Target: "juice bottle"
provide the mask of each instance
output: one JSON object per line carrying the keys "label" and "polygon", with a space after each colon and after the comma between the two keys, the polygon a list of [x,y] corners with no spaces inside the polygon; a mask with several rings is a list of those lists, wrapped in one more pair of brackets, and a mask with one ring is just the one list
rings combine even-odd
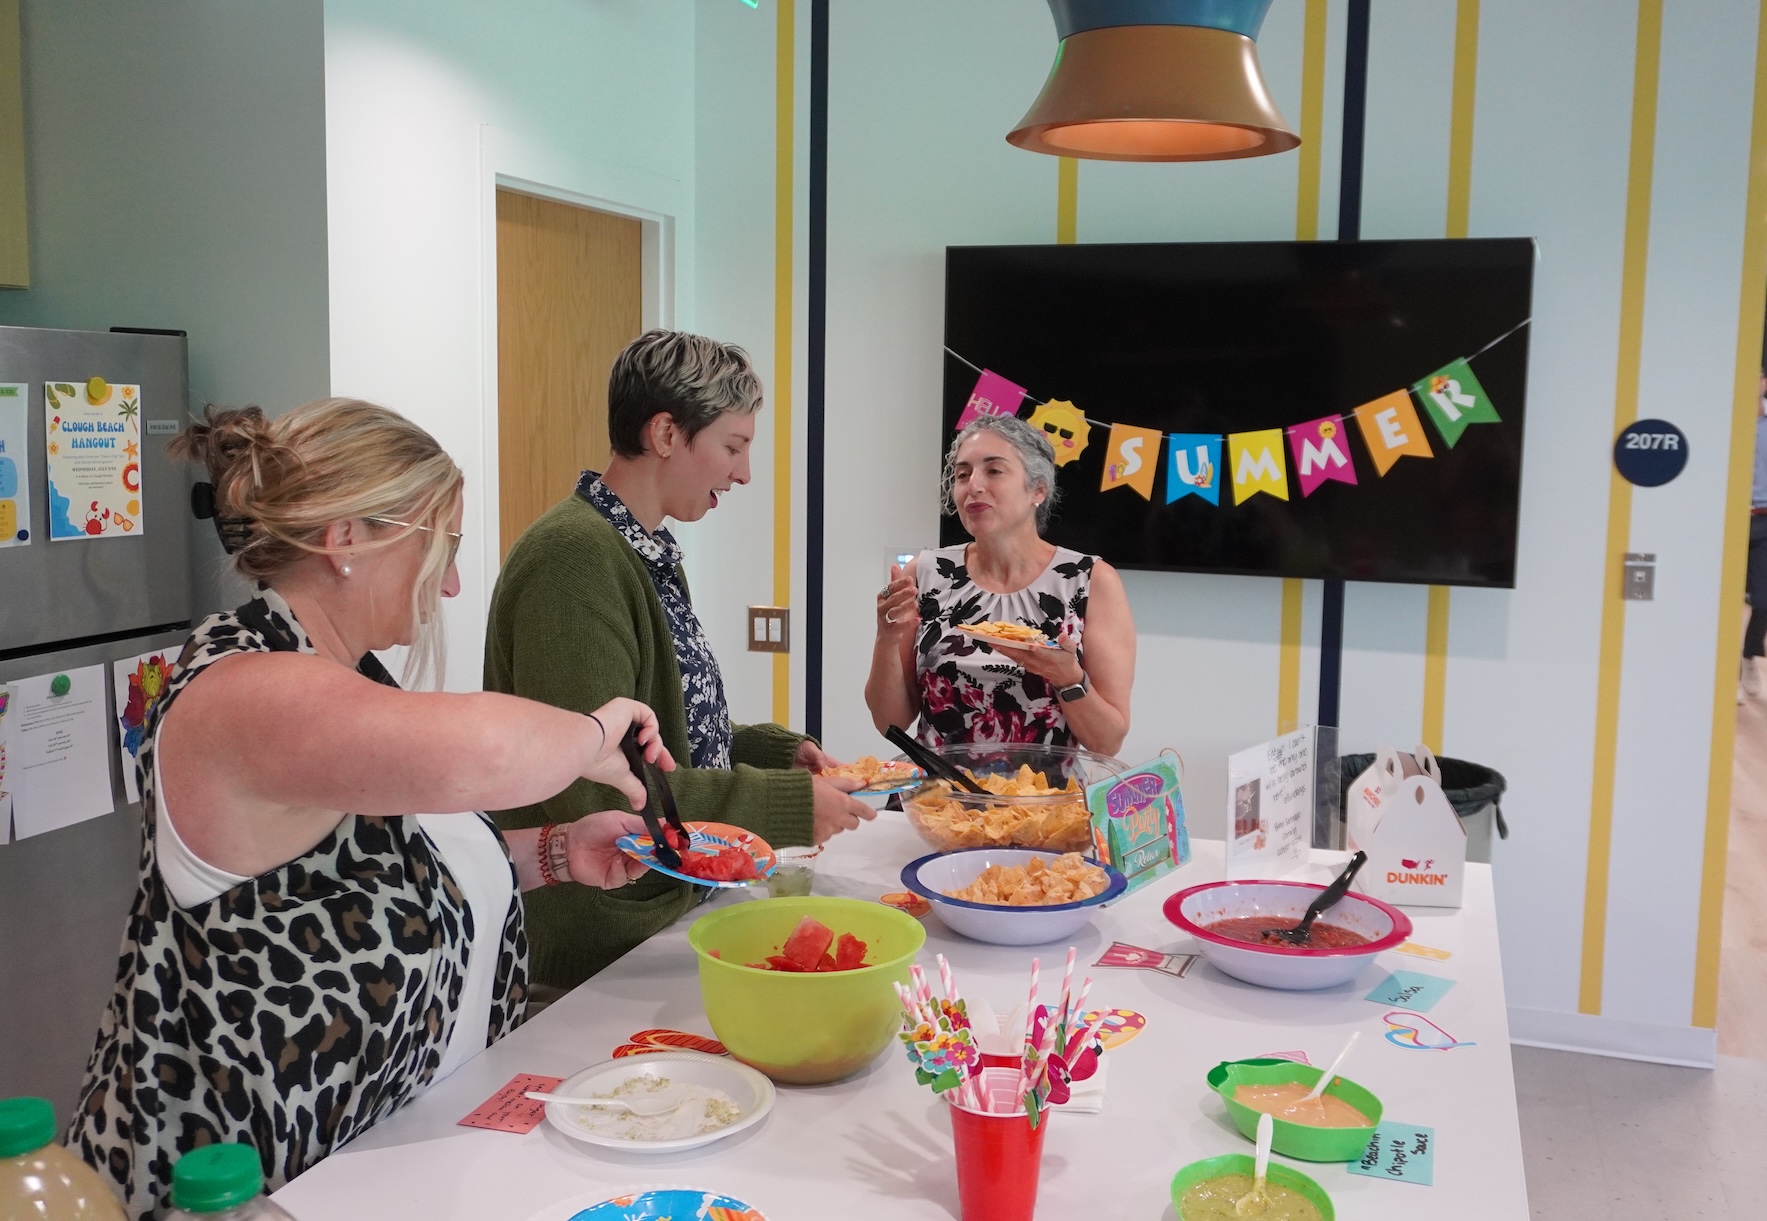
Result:
{"label": "juice bottle", "polygon": [[0,1100],[0,1221],[127,1221],[121,1205],[100,1176],[73,1153],[56,1142],[57,1129],[52,1103],[40,1098],[22,1097]]}
{"label": "juice bottle", "polygon": [[173,1167],[171,1198],[172,1208],[165,1221],[294,1221],[291,1215],[264,1196],[264,1182],[259,1155],[253,1147],[239,1142],[204,1146],[180,1157]]}

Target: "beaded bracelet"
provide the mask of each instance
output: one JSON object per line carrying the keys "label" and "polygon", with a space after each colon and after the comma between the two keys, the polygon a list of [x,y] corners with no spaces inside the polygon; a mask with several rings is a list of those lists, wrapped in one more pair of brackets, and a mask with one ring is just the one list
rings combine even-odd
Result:
{"label": "beaded bracelet", "polygon": [[537,856],[539,872],[544,885],[549,886],[559,885],[562,881],[555,872],[551,861],[550,840],[554,832],[558,830],[557,824],[548,821],[541,829],[537,844]]}

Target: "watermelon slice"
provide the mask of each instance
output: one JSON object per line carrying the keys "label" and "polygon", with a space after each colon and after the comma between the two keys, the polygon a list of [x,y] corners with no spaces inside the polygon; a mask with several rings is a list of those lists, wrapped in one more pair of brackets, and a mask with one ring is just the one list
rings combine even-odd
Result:
{"label": "watermelon slice", "polygon": [[721,882],[752,880],[760,876],[750,852],[736,846],[726,845],[719,848],[715,854],[698,851],[683,853],[679,872],[692,877]]}
{"label": "watermelon slice", "polygon": [[782,947],[779,954],[794,963],[799,971],[815,971],[835,939],[833,931],[814,918],[806,916],[802,918]]}
{"label": "watermelon slice", "polygon": [[865,943],[849,933],[842,933],[837,941],[834,956],[834,971],[844,971],[857,969],[865,966],[864,959],[869,947]]}

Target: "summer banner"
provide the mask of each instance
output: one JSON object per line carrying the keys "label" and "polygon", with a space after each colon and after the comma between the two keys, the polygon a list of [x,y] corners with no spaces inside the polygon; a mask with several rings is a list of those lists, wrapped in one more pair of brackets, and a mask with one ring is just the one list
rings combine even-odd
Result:
{"label": "summer banner", "polygon": [[1401,456],[1410,455],[1428,459],[1434,456],[1408,390],[1397,390],[1356,408],[1353,412],[1379,474],[1384,477]]}
{"label": "summer banner", "polygon": [[51,540],[87,539],[141,534],[140,393],[135,385],[112,385],[96,377],[83,382],[65,381],[45,383],[46,447]]}
{"label": "summer banner", "polygon": [[1151,500],[1162,434],[1158,430],[1113,423],[1110,433],[1106,463],[1101,483],[1101,492],[1124,486],[1131,487],[1145,498]]}
{"label": "summer banner", "polygon": [[1449,447],[1454,447],[1467,427],[1476,423],[1500,423],[1500,418],[1466,360],[1458,359],[1414,385],[1414,390],[1430,415],[1433,423]]}
{"label": "summer banner", "polygon": [[19,383],[0,383],[0,548],[29,545],[31,526],[29,468],[26,449],[28,432],[28,385]]}
{"label": "summer banner", "polygon": [[1283,429],[1277,428],[1229,435],[1227,441],[1235,495],[1235,504],[1244,503],[1248,498],[1261,492],[1286,501],[1289,497],[1283,449]]}
{"label": "summer banner", "polygon": [[1355,485],[1357,481],[1354,467],[1347,452],[1342,417],[1333,415],[1291,427],[1287,433],[1294,460],[1296,475],[1303,497],[1309,496],[1324,482],[1333,480]]}
{"label": "summer banner", "polygon": [[1219,505],[1219,474],[1223,437],[1217,434],[1175,434],[1167,437],[1169,459],[1166,486],[1166,496],[1168,504],[1186,495],[1195,495],[1213,505]]}
{"label": "summer banner", "polygon": [[960,430],[980,415],[1015,416],[1026,395],[1025,389],[990,371],[984,369],[955,427]]}
{"label": "summer banner", "polygon": [[1231,478],[1236,506],[1261,493],[1289,501],[1288,467],[1291,458],[1302,498],[1310,496],[1327,481],[1359,485],[1346,419],[1353,416],[1378,476],[1386,476],[1401,457],[1435,458],[1417,403],[1421,404],[1442,441],[1452,449],[1469,425],[1503,423],[1495,407],[1473,371],[1470,363],[1532,322],[1526,318],[1471,354],[1454,360],[1406,388],[1396,389],[1343,415],[1331,415],[1291,426],[1228,435],[1175,433],[1091,418],[1068,400],[1039,401],[1023,387],[945,347],[945,352],[981,375],[956,423],[959,430],[982,414],[1015,415],[1027,399],[1032,405],[1026,421],[1049,439],[1057,467],[1069,465],[1085,453],[1094,427],[1109,430],[1100,491],[1129,486],[1151,501],[1162,443],[1167,447],[1165,501],[1169,504],[1192,495],[1219,507],[1223,478]]}

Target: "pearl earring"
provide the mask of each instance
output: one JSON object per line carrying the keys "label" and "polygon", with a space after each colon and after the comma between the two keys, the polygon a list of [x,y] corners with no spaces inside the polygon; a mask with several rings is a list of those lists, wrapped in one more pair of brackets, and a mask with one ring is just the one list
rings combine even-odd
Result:
{"label": "pearl earring", "polygon": [[340,572],[342,576],[348,578],[351,574],[351,568],[348,564],[341,566]]}

